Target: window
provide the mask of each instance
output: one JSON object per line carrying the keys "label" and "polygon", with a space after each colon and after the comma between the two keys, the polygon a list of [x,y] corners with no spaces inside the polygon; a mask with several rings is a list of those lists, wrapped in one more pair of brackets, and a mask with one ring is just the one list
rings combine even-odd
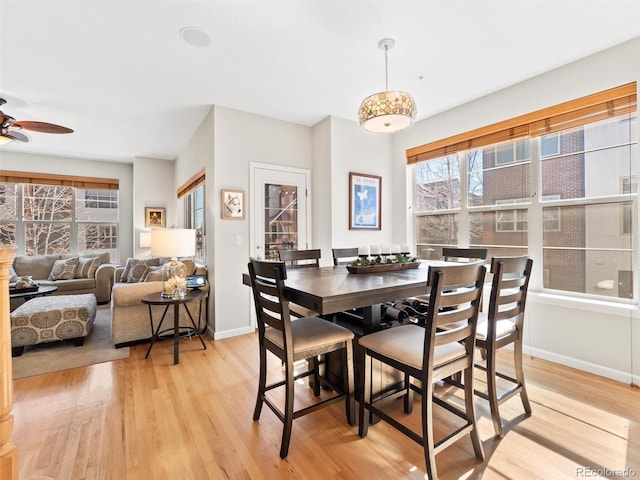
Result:
{"label": "window", "polygon": [[205,222],[205,170],[204,168],[197,172],[177,189],[177,197],[183,201],[184,221],[184,228],[196,229],[196,252],[194,257],[204,263],[206,262],[206,244],[205,237],[206,233]]}
{"label": "window", "polygon": [[[621,212],[621,235],[631,235],[633,226],[632,220],[633,218],[633,206],[631,202],[627,202],[622,205]],[[625,177],[621,178],[621,194],[630,196],[637,194],[637,179],[636,175],[631,177]]]}
{"label": "window", "polygon": [[420,215],[417,220],[416,228],[418,242],[417,255],[422,258],[439,258],[441,254],[441,247],[444,246],[457,244],[458,227],[458,214],[448,212],[460,210],[460,163],[457,156],[451,156],[420,164],[420,168],[416,169],[415,198],[415,210],[422,213],[430,212],[430,215]]}
{"label": "window", "polygon": [[[637,120],[635,83],[593,95],[593,104],[588,96],[577,100],[573,107],[562,105],[507,121],[407,150],[408,163],[415,163],[415,189],[414,212],[418,256],[425,258],[438,258],[444,244],[489,248],[489,256],[529,253],[536,260],[538,271],[543,273],[543,288],[579,294],[626,298],[633,297],[633,255],[634,251],[633,220],[637,215],[637,177],[638,173]],[[443,165],[455,165],[457,160],[459,178],[467,178],[466,182],[448,182],[449,190],[442,188],[446,175],[436,176],[430,172],[441,170]]]}
{"label": "window", "polygon": [[24,244],[24,253],[28,255],[97,252],[109,252],[112,258],[118,258],[118,190],[85,189],[68,186],[27,183],[0,183],[0,238],[3,243],[12,243],[20,246]]}
{"label": "window", "polygon": [[494,147],[495,161],[496,166],[502,165],[530,160],[531,156],[530,141],[529,139],[516,140],[516,141],[499,144]]}
{"label": "window", "polygon": [[[513,210],[506,210],[498,211],[496,215],[496,232],[506,232],[515,231],[525,232],[528,230],[527,211],[522,209],[517,209]],[[513,200],[499,200],[495,203],[499,205],[512,204],[521,204],[526,203],[525,199],[515,199]]]}
{"label": "window", "polygon": [[183,196],[185,213],[185,228],[191,228],[196,229],[196,252],[195,257],[203,262],[205,261],[205,219],[204,215],[205,211],[205,194],[204,185],[200,185],[199,187]]}
{"label": "window", "polygon": [[540,137],[540,156],[543,157],[559,154],[559,136],[556,134],[549,135],[544,135]]}
{"label": "window", "polygon": [[84,204],[85,208],[118,209],[118,191],[110,190],[84,190]]}

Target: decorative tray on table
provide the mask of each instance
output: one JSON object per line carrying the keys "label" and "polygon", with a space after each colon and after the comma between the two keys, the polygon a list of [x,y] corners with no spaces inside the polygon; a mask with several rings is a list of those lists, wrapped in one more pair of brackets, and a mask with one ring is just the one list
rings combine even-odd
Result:
{"label": "decorative tray on table", "polygon": [[20,288],[10,286],[9,291],[10,294],[23,293],[35,292],[38,291],[39,286],[35,284],[34,285],[26,287]]}
{"label": "decorative tray on table", "polygon": [[367,265],[347,265],[346,267],[349,272],[354,274],[373,273],[406,269],[414,269],[420,267],[420,262],[416,261],[409,262],[377,264],[375,263]]}

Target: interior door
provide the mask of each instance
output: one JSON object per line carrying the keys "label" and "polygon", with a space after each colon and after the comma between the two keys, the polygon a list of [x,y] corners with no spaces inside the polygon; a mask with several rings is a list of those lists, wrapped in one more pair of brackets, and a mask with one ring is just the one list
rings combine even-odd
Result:
{"label": "interior door", "polygon": [[[310,188],[310,170],[264,164],[251,163],[250,188],[251,193],[250,208],[250,251],[253,258],[279,260],[278,251],[283,249],[296,250],[308,248],[310,199],[308,195]],[[251,308],[252,329],[256,328],[255,310]]]}
{"label": "interior door", "polygon": [[310,174],[309,170],[262,164],[251,164],[251,171],[251,199],[251,253],[253,257],[262,259],[279,260],[278,250],[299,250],[308,248],[309,228],[308,222],[309,214],[308,210],[310,203],[307,197],[309,188]]}

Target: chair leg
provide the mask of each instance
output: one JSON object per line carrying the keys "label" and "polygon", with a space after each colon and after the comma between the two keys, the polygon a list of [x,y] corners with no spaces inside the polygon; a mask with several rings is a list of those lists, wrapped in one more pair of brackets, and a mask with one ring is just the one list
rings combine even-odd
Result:
{"label": "chair leg", "polygon": [[501,438],[504,436],[504,432],[499,412],[499,401],[497,391],[496,364],[496,352],[495,347],[491,347],[487,352],[486,364],[487,386],[491,415],[496,436]]}
{"label": "chair leg", "polygon": [[475,454],[478,459],[484,460],[484,453],[482,444],[479,435],[476,420],[474,398],[473,361],[470,366],[464,370],[464,384],[465,406],[467,419],[472,425],[472,429],[470,433],[471,438]]}
{"label": "chair leg", "polygon": [[515,370],[516,378],[520,387],[520,395],[521,399],[525,412],[529,417],[532,413],[525,384],[524,371],[523,373],[522,350],[522,339],[518,339],[514,345],[514,352]]}
{"label": "chair leg", "polygon": [[349,425],[354,426],[355,424],[355,403],[354,398],[355,394],[354,383],[353,348],[352,341],[348,340],[345,344],[345,347],[343,351],[343,371],[344,383],[343,388],[346,395],[345,400],[346,417]]}
{"label": "chair leg", "polygon": [[282,438],[281,444],[280,457],[282,459],[287,458],[290,441],[293,419],[294,395],[294,372],[292,363],[287,360],[285,370],[286,368],[285,377],[286,375],[285,392],[285,401]]}
{"label": "chair leg", "polygon": [[434,391],[433,384],[430,380],[429,382],[423,382],[422,389],[422,396],[421,401],[422,415],[423,449],[424,449],[425,461],[428,477],[431,480],[437,480],[437,471],[435,457],[435,446],[433,430],[433,399]]}
{"label": "chair leg", "polygon": [[266,349],[262,346],[260,346],[260,354],[259,352],[260,360],[260,366],[258,388],[256,402],[254,410],[253,419],[255,421],[259,419],[264,400],[265,391],[266,387],[266,375],[267,371],[266,358]]}
{"label": "chair leg", "polygon": [[363,438],[367,435],[369,420],[369,415],[366,410],[365,406],[369,404],[371,400],[371,395],[372,369],[371,365],[372,359],[366,355],[366,349],[362,348],[362,361],[359,363],[364,366],[364,370],[361,381],[360,388],[362,395],[362,399],[360,399],[359,412],[359,436]]}
{"label": "chair leg", "polygon": [[320,394],[320,387],[321,383],[319,379],[319,366],[320,362],[317,356],[307,360],[308,364],[308,368],[312,370],[313,374],[309,378],[309,382],[310,386],[313,390],[314,396],[319,398]]}
{"label": "chair leg", "polygon": [[411,414],[413,410],[413,397],[414,399],[413,391],[410,386],[410,376],[405,373],[404,378],[403,387],[405,390],[405,394],[403,398],[404,400],[404,412],[407,414]]}

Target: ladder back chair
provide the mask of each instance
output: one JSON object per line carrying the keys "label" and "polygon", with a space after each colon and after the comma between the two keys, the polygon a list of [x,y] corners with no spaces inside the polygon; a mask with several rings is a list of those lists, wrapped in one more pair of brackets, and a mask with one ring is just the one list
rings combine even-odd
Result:
{"label": "ladder back chair", "polygon": [[[454,442],[470,433],[475,455],[478,459],[483,459],[484,455],[475,421],[473,378],[475,341],[480,295],[485,275],[485,268],[479,263],[429,267],[427,284],[430,289],[430,306],[424,327],[412,324],[403,325],[364,336],[359,339],[360,351],[359,363],[365,366],[363,378],[359,386],[363,393],[363,399],[359,407],[359,433],[362,438],[367,435],[369,416],[374,415],[389,423],[407,436],[423,446],[428,477],[433,480],[437,478],[435,455]],[[405,373],[403,388],[372,398],[372,358]],[[413,401],[413,390],[421,394],[421,433],[417,433],[383,410],[385,404],[394,399],[404,397],[404,412],[411,413]],[[461,371],[464,377],[464,409],[434,395],[434,383]],[[433,423],[433,403],[442,407],[463,420],[464,424],[438,442],[434,442]],[[440,327],[451,324],[455,326],[445,331]],[[412,377],[420,382],[412,382]]]}
{"label": "ladder back chair", "polygon": [[287,268],[308,268],[319,267],[319,260],[321,256],[321,249],[310,249],[308,250],[280,250],[279,255],[280,261],[284,261]]}
{"label": "ladder back chair", "polygon": [[354,260],[358,258],[358,250],[357,246],[352,248],[332,248],[333,262],[334,266],[350,264]]}
{"label": "ladder back chair", "polygon": [[446,261],[470,262],[482,260],[486,260],[488,256],[488,248],[467,248],[447,247],[443,247],[442,252],[443,259]]}
{"label": "ladder back chair", "polygon": [[[321,249],[313,249],[311,250],[284,250],[278,251],[280,260],[285,263],[287,269],[302,268],[319,268],[319,260],[321,256]],[[290,313],[295,317],[300,318],[306,316],[314,316],[318,313],[293,303],[290,306]]]}
{"label": "ladder back chair", "polygon": [[[527,255],[511,257],[493,257],[491,263],[493,278],[488,312],[480,314],[476,336],[476,346],[482,349],[486,358],[486,366],[475,365],[487,373],[487,392],[475,391],[477,395],[489,401],[492,419],[496,436],[503,437],[504,432],[499,412],[499,405],[519,393],[527,417],[532,413],[526,389],[522,361],[523,326],[527,293],[533,262]],[[512,343],[513,349],[515,372],[515,378],[496,370],[496,351]],[[497,396],[497,376],[514,384],[509,390]]]}
{"label": "ladder back chair", "polygon": [[[488,255],[488,248],[469,248],[447,247],[443,247],[442,252],[443,258],[445,261],[466,262],[473,262],[482,261],[486,262]],[[483,312],[483,302],[481,296],[480,307],[480,312]]]}
{"label": "ladder back chair", "polygon": [[[259,419],[263,404],[267,405],[283,423],[280,457],[285,459],[288,454],[293,420],[330,404],[344,400],[347,420],[350,425],[355,425],[353,365],[353,348],[352,343],[354,335],[350,330],[317,317],[304,317],[291,321],[288,303],[285,294],[286,267],[283,262],[270,262],[251,259],[248,265],[258,323],[260,364],[258,391],[253,417],[254,422]],[[313,368],[303,372],[295,373],[293,363],[303,360],[313,359],[330,352],[338,352],[341,358],[344,382],[342,386],[336,386],[319,376],[317,362],[312,362]],[[323,398],[312,400],[308,406],[294,411],[295,381],[306,376],[315,376],[315,385],[323,384]],[[271,353],[281,360],[284,367],[284,379],[267,384],[267,351]],[[282,408],[268,396],[268,392],[284,386],[285,392],[284,406]],[[321,393],[319,389],[313,388],[313,396],[319,397]]]}

